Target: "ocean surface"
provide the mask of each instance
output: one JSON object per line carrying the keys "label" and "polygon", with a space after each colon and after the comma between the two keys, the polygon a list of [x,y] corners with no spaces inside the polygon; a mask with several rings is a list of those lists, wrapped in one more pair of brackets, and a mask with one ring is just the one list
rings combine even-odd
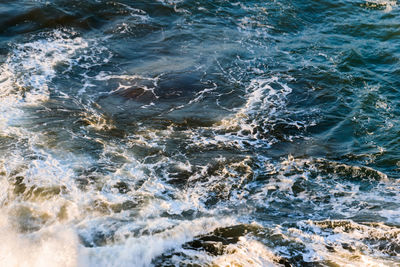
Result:
{"label": "ocean surface", "polygon": [[87,266],[211,266],[400,266],[400,8],[397,0],[270,0],[266,1],[188,0],[0,0],[0,267]]}

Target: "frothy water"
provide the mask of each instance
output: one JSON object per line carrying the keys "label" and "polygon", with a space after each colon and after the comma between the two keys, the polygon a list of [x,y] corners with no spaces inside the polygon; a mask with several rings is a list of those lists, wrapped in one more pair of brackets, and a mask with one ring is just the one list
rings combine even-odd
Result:
{"label": "frothy water", "polygon": [[302,1],[248,2],[204,1],[55,1],[7,1],[0,4],[0,220],[0,266],[396,266],[400,264],[400,204],[398,125],[399,52],[397,45],[399,11],[396,1],[325,1],[309,4]]}

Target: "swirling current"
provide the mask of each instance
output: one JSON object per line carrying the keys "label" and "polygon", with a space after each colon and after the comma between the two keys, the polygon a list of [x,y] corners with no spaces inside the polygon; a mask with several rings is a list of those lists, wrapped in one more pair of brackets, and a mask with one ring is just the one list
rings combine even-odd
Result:
{"label": "swirling current", "polygon": [[400,266],[400,9],[396,0],[269,0],[265,1],[189,0],[84,0],[1,0],[0,6],[0,266],[216,266]]}

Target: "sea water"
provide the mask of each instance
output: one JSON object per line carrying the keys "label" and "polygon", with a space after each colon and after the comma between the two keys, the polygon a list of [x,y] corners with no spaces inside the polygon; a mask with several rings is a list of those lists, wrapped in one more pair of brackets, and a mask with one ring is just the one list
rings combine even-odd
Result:
{"label": "sea water", "polygon": [[400,9],[396,0],[325,0],[321,1],[279,0],[274,1],[174,0],[107,1],[103,0],[2,0],[0,4],[0,266],[325,266],[400,266]]}

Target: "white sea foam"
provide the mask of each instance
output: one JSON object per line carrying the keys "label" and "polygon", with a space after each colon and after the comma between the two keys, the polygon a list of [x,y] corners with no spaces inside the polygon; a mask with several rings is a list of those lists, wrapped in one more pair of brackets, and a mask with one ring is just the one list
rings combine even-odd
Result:
{"label": "white sea foam", "polygon": [[397,8],[397,1],[395,0],[366,0],[366,2],[367,6],[372,7],[384,7],[384,11],[387,12],[391,12],[396,6]]}
{"label": "white sea foam", "polygon": [[398,244],[400,231],[396,228],[392,228],[381,224],[360,224],[350,221],[327,221],[317,222],[308,221],[304,222],[299,222],[300,229],[296,228],[289,228],[287,234],[287,239],[306,244],[308,252],[302,257],[307,261],[316,261],[331,262],[343,266],[387,266],[392,264],[391,253],[391,244]]}
{"label": "white sea foam", "polygon": [[[277,77],[271,78],[259,78],[251,80],[250,84],[246,88],[246,93],[245,97],[246,101],[242,107],[235,110],[233,115],[223,119],[212,127],[215,137],[211,140],[199,135],[197,145],[208,144],[212,144],[216,145],[221,144],[241,147],[243,142],[250,143],[255,146],[267,146],[277,142],[276,137],[270,131],[278,121],[285,121],[284,116],[286,115],[287,97],[293,90]],[[304,122],[286,120],[286,123],[300,129],[304,127]],[[288,139],[294,138],[291,136],[287,136]]]}
{"label": "white sea foam", "polygon": [[[289,201],[293,203],[299,201],[296,212],[300,213],[305,212],[310,213],[310,208],[313,210],[314,216],[318,217],[321,210],[328,210],[333,214],[329,216],[343,216],[346,218],[352,218],[353,216],[367,214],[372,217],[381,216],[388,219],[393,219],[393,213],[399,210],[398,202],[400,197],[398,193],[399,185],[396,181],[388,178],[386,174],[370,168],[340,164],[331,161],[327,161],[320,159],[297,159],[289,157],[280,163],[276,163],[271,166],[268,161],[265,164],[265,172],[272,176],[263,186],[259,186],[257,192],[252,194],[251,198],[262,207],[268,207],[276,203]],[[369,184],[373,189],[366,190],[361,187],[359,180]],[[304,211],[302,208],[304,204]]]}
{"label": "white sea foam", "polygon": [[107,81],[116,82],[116,88],[110,91],[110,94],[115,93],[123,93],[124,90],[132,88],[139,88],[145,91],[149,91],[153,94],[155,98],[158,98],[154,91],[154,90],[157,85],[159,81],[159,77],[149,78],[151,77],[144,77],[140,75],[129,75],[125,74],[117,75],[111,74],[104,72],[100,72],[95,78],[96,80],[101,81]]}
{"label": "white sea foam", "polygon": [[6,213],[1,209],[0,224],[0,233],[2,241],[0,244],[0,263],[2,266],[17,267],[31,267],[54,266],[71,267],[78,266],[78,239],[74,230],[64,225],[55,225],[41,230],[35,233],[27,235],[23,235],[17,232],[9,222],[9,218],[3,215]]}
{"label": "white sea foam", "polygon": [[218,220],[209,218],[211,219],[198,219],[191,221],[183,221],[171,227],[167,230],[157,233],[128,239],[121,245],[116,244],[111,246],[95,248],[86,248],[83,252],[88,259],[87,263],[91,266],[139,266],[151,266],[151,263],[154,258],[169,250],[178,248],[183,244],[193,239],[196,235],[208,233],[209,232],[220,226],[228,226],[232,224],[232,219],[226,219]]}
{"label": "white sea foam", "polygon": [[182,8],[178,8],[179,4],[180,4],[186,1],[184,0],[156,0],[159,2],[163,4],[164,5],[173,7],[175,11],[176,12],[189,14],[191,13],[187,10]]}
{"label": "white sea foam", "polygon": [[2,79],[8,82],[2,87],[2,96],[12,94],[17,95],[27,103],[34,104],[40,101],[47,100],[49,96],[50,90],[55,90],[55,88],[48,88],[52,85],[49,84],[56,74],[55,67],[59,64],[65,64],[69,65],[73,64],[73,58],[78,50],[84,49],[88,47],[88,42],[80,37],[72,37],[77,33],[58,30],[53,32],[48,36],[43,37],[24,44],[16,44],[8,58],[3,65]]}
{"label": "white sea foam", "polygon": [[[34,150],[35,158],[30,160],[21,156],[12,157],[3,163],[2,196],[9,196],[1,202],[7,203],[2,213],[8,221],[4,231],[8,232],[7,238],[15,240],[10,247],[11,252],[4,258],[0,258],[0,263],[15,266],[25,266],[29,262],[33,266],[50,266],[54,264],[62,266],[94,266],[98,265],[107,266],[148,266],[155,257],[192,239],[194,236],[212,231],[217,227],[233,225],[233,220],[200,219],[193,221],[172,220],[160,217],[163,213],[180,215],[183,211],[195,208],[193,198],[167,184],[151,173],[147,175],[142,169],[152,170],[155,166],[142,164],[136,161],[134,155],[124,148],[110,142],[104,142],[104,149],[98,160],[75,157],[49,150]],[[114,156],[125,158],[125,163],[117,171],[104,175],[92,186],[88,185],[84,192],[78,187],[76,170],[85,169],[95,162],[111,166],[110,157]],[[97,248],[84,248],[78,244],[78,234],[87,242],[96,242],[96,233],[102,230],[106,235],[110,233],[114,241]],[[113,212],[114,207],[126,201],[132,201],[141,200],[136,209],[118,212]],[[114,187],[118,181],[125,181],[132,190],[121,195]],[[15,190],[15,177],[24,177],[20,183],[26,188],[17,194]],[[18,246],[23,246],[26,258],[18,259]],[[43,254],[47,251],[60,250],[64,252],[55,256]],[[179,168],[188,169],[190,164],[176,162]],[[145,181],[137,190],[133,189],[136,181]],[[173,199],[165,196],[165,192],[174,195]],[[29,233],[20,233],[21,229],[25,229]],[[39,246],[32,245],[40,239]],[[133,214],[137,220],[129,220]],[[160,161],[161,166],[168,162]],[[118,220],[125,223],[115,224]],[[67,229],[60,232],[61,227]],[[138,237],[136,231],[141,233]]]}
{"label": "white sea foam", "polygon": [[[6,251],[10,251],[6,257],[0,258],[0,263],[12,266],[25,266],[29,263],[33,266],[51,266],[55,264],[61,266],[94,266],[98,265],[107,266],[148,266],[155,257],[188,241],[197,235],[207,233],[218,227],[229,226],[235,222],[231,219],[218,220],[205,218],[192,221],[182,221],[159,217],[163,212],[180,215],[182,211],[194,208],[191,199],[154,177],[148,176],[140,170],[144,166],[133,160],[132,156],[108,144],[100,161],[106,163],[110,154],[126,156],[127,163],[116,172],[103,177],[98,184],[81,191],[75,182],[76,176],[75,171],[91,164],[91,159],[73,158],[64,161],[42,151],[38,159],[32,160],[27,166],[21,166],[21,162],[27,162],[26,158],[9,158],[3,167],[4,176],[2,180],[2,196],[8,196],[2,203],[7,203],[2,211],[4,222],[2,229],[7,233],[6,238],[13,241]],[[88,243],[101,228],[105,234],[111,231],[114,242],[95,248],[84,248],[78,244],[77,237],[78,232]],[[112,207],[127,200],[139,199],[148,199],[138,206],[139,212],[130,211],[115,213],[111,211]],[[115,183],[123,179],[130,185],[145,177],[146,182],[138,189],[122,194],[114,190]],[[15,196],[15,186],[6,181],[5,176],[12,181],[15,176],[24,177],[22,183],[27,188]],[[163,197],[165,191],[175,195],[176,200]],[[64,253],[45,254],[45,251],[61,250]],[[114,230],[115,220],[125,221]],[[18,257],[20,245],[25,257]],[[135,213],[136,221],[128,219]],[[29,233],[20,233],[18,229],[24,229]],[[189,168],[184,163],[180,168]],[[140,235],[136,236],[135,231],[140,231]],[[101,183],[102,189],[96,189]]]}
{"label": "white sea foam", "polygon": [[56,90],[51,83],[56,74],[55,67],[60,64],[72,65],[77,51],[88,47],[88,42],[80,37],[74,37],[75,33],[61,30],[56,30],[50,34],[39,37],[30,42],[14,45],[6,60],[0,67],[0,130],[6,134],[17,134],[22,130],[17,128],[24,114],[21,108],[28,105],[37,105],[49,99],[50,92]]}
{"label": "white sea foam", "polygon": [[240,237],[238,244],[231,244],[226,247],[223,255],[219,256],[212,260],[212,265],[221,266],[238,266],[261,267],[268,267],[277,266],[276,262],[279,258],[273,252],[260,242],[244,237]]}
{"label": "white sea foam", "polygon": [[187,249],[180,249],[174,250],[178,253],[182,253],[188,257],[183,259],[176,256],[172,257],[171,263],[177,265],[184,263],[205,266],[211,265],[212,266],[227,266],[232,267],[237,266],[264,267],[281,266],[277,263],[281,257],[275,255],[272,250],[260,242],[248,236],[243,236],[235,243],[229,244],[225,246],[217,242],[212,242],[213,246],[223,252],[222,255],[212,255],[203,251]]}
{"label": "white sea foam", "polygon": [[29,131],[25,126],[27,113],[23,109],[27,107],[37,106],[49,100],[50,94],[57,91],[52,81],[56,75],[56,68],[61,65],[69,68],[78,63],[79,59],[77,52],[88,48],[89,43],[72,31],[62,30],[56,30],[49,33],[45,33],[33,36],[31,41],[21,44],[13,44],[10,53],[0,67],[0,133],[3,137],[14,138],[16,143],[14,150],[1,156],[1,174],[0,179],[2,186],[1,198],[2,210],[0,220],[0,233],[4,239],[1,245],[0,265],[5,266],[78,266],[78,238],[75,230],[67,224],[59,224],[63,221],[68,222],[80,217],[78,205],[80,199],[74,179],[74,171],[78,165],[88,163],[74,156],[72,162],[68,154],[61,151],[52,151],[45,146],[40,148],[40,144],[46,144],[46,139],[41,133]]}

